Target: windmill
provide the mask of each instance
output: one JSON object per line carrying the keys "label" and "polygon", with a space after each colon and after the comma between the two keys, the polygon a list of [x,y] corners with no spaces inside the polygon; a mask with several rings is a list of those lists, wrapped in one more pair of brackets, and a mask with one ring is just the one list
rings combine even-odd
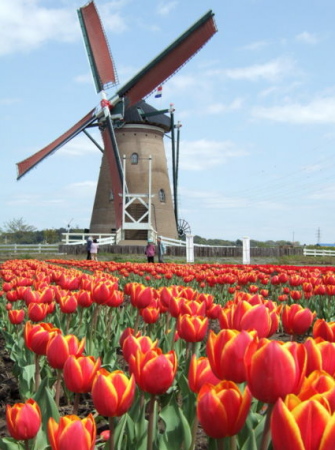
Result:
{"label": "windmill", "polygon": [[[153,230],[166,237],[177,237],[178,219],[177,194],[178,164],[173,164],[173,198],[171,192],[163,140],[165,133],[171,131],[172,137],[174,132],[173,108],[158,111],[143,100],[168,79],[202,48],[217,31],[212,11],[209,11],[116,92],[111,98],[107,98],[105,90],[118,85],[117,75],[104,32],[94,1],[77,10],[96,90],[101,98],[99,107],[93,109],[68,130],[41,150],[17,164],[19,179],[39,163],[83,131],[103,153],[102,161],[90,225],[90,233],[109,233],[113,230],[123,230],[124,239],[146,239]],[[102,136],[103,148],[91,137],[88,131],[91,127],[99,127]]]}

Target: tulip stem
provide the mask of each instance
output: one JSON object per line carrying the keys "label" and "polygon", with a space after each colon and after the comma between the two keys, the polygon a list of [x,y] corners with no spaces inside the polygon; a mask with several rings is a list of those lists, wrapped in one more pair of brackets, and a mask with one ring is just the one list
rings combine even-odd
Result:
{"label": "tulip stem", "polygon": [[59,406],[60,396],[60,389],[61,381],[62,371],[58,369],[57,370],[57,376],[55,388],[55,402],[57,407]]}
{"label": "tulip stem", "polygon": [[219,438],[221,439],[217,439],[217,450],[224,450],[225,448],[225,439],[223,438]]}
{"label": "tulip stem", "polygon": [[230,437],[230,450],[237,450],[237,444],[236,435],[234,435]]}
{"label": "tulip stem", "polygon": [[269,404],[267,410],[266,414],[266,418],[261,442],[260,450],[266,450],[268,449],[271,437],[270,426],[270,421],[273,408],[273,404]]}
{"label": "tulip stem", "polygon": [[110,434],[109,438],[108,445],[109,450],[114,450],[114,421],[113,417],[109,417],[109,428]]}
{"label": "tulip stem", "polygon": [[140,317],[140,311],[141,310],[137,309],[137,314],[136,321],[134,327],[134,335],[136,335],[139,327],[140,319],[141,315]]}
{"label": "tulip stem", "polygon": [[25,450],[29,450],[29,441],[27,440],[24,441],[25,449]]}
{"label": "tulip stem", "polygon": [[39,360],[40,356],[37,354],[35,354],[35,391],[36,393],[40,384],[40,375]]}
{"label": "tulip stem", "polygon": [[149,420],[148,424],[147,443],[147,450],[152,450],[153,448],[153,438],[154,420],[155,400],[155,395],[151,395],[151,397],[149,403]]}
{"label": "tulip stem", "polygon": [[192,440],[191,444],[189,448],[189,450],[193,450],[195,449],[196,437],[197,430],[198,426],[198,419],[197,415],[195,415],[194,420],[192,426]]}
{"label": "tulip stem", "polygon": [[75,393],[73,407],[73,414],[76,415],[78,414],[79,404],[80,397],[80,393]]}

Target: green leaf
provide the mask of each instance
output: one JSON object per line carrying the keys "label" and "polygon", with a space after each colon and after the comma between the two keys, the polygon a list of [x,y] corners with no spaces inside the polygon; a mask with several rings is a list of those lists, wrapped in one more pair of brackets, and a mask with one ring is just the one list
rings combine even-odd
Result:
{"label": "green leaf", "polygon": [[19,380],[19,388],[20,394],[23,399],[27,399],[31,397],[33,395],[34,389],[35,368],[35,364],[29,364],[29,365],[22,367],[18,378]]}
{"label": "green leaf", "polygon": [[191,430],[188,422],[183,412],[177,403],[177,402],[174,396],[168,405],[165,406],[161,411],[159,415],[165,424],[165,430],[163,434],[159,436],[160,439],[159,448],[163,450],[173,450],[181,448],[189,448],[191,441]]}
{"label": "green leaf", "polygon": [[37,392],[34,397],[35,400],[38,404],[41,410],[42,418],[42,425],[40,430],[36,438],[35,449],[38,450],[43,450],[48,447],[47,432],[47,424],[50,417],[53,417],[58,422],[60,415],[51,390],[47,385],[49,380],[46,378],[42,380],[42,381]]}
{"label": "green leaf", "polygon": [[127,441],[127,436],[125,436],[125,431],[127,423],[128,418],[128,414],[124,414],[119,421],[114,431],[114,441],[115,449],[118,450],[124,450],[126,447],[125,441]]}
{"label": "green leaf", "polygon": [[23,445],[18,443],[17,441],[12,438],[2,438],[4,439],[0,439],[0,449],[3,450],[19,450],[24,449]]}

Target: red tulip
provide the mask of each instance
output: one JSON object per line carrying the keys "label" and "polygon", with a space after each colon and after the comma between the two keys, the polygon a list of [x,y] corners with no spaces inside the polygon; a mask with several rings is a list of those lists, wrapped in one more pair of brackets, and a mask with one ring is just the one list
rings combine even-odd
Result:
{"label": "red tulip", "polygon": [[196,355],[193,353],[191,360],[188,375],[188,381],[190,389],[195,393],[198,393],[200,389],[205,383],[209,383],[216,386],[220,381],[214,374],[211,368],[209,361],[207,357],[201,357],[197,359]]}
{"label": "red tulip", "polygon": [[126,338],[130,335],[137,337],[141,336],[141,332],[139,331],[135,334],[134,335],[135,331],[133,328],[129,327],[127,327],[121,334],[119,341],[120,346],[123,347],[123,343]]}
{"label": "red tulip", "polygon": [[180,304],[180,314],[182,315],[186,314],[191,315],[196,315],[204,317],[206,314],[207,307],[205,302],[200,302],[196,300],[189,300],[183,299]]}
{"label": "red tulip", "polygon": [[329,450],[335,448],[335,414],[331,414],[327,400],[321,398],[318,400],[314,398],[304,401],[300,401],[294,396],[288,395],[284,402],[280,397],[273,408],[271,419],[271,428],[272,442],[274,450],[279,450],[283,449],[290,450]]}
{"label": "red tulip", "polygon": [[298,394],[298,398],[302,401],[311,399],[315,396],[318,398],[320,395],[328,401],[333,414],[335,411],[335,381],[333,377],[328,373],[324,371],[320,370],[314,370],[309,376],[304,379],[302,386]]}
{"label": "red tulip", "polygon": [[112,297],[114,293],[114,291],[118,289],[118,283],[115,281],[101,281],[92,287],[92,291],[91,292],[93,301],[98,304],[106,304]]}
{"label": "red tulip", "polygon": [[92,386],[92,392],[91,392],[94,405],[97,411],[103,416],[111,417],[120,416],[127,412],[133,403],[135,392],[135,380],[133,374],[129,379],[122,371],[118,370],[111,372],[101,368],[97,373]]}
{"label": "red tulip", "polygon": [[134,292],[131,292],[131,304],[135,307],[141,309],[148,306],[152,301],[158,294],[156,290],[154,288],[150,287],[146,287],[142,285],[141,284],[139,289],[138,287]]}
{"label": "red tulip", "polygon": [[274,334],[278,328],[279,320],[278,315],[271,302],[254,304],[254,305],[247,301],[243,300],[222,309],[221,315],[219,317],[220,325],[222,329],[226,328],[240,330],[256,330],[260,338],[264,337],[268,337]]}
{"label": "red tulip", "polygon": [[305,308],[298,304],[293,304],[291,305],[284,305],[282,310],[281,317],[283,327],[285,332],[291,335],[299,335],[303,334],[307,332],[311,326],[316,314],[309,309]]}
{"label": "red tulip", "polygon": [[30,350],[39,355],[45,355],[47,345],[50,339],[56,335],[61,333],[61,330],[55,327],[51,323],[46,323],[32,324],[30,321],[25,324],[24,332],[24,336],[25,344],[28,348]]}
{"label": "red tulip", "polygon": [[68,295],[68,294],[59,298],[59,305],[62,312],[66,314],[70,314],[76,311],[78,304],[77,298],[74,294]]}
{"label": "red tulip", "polygon": [[247,380],[248,385],[253,396],[257,399],[265,403],[274,403],[279,397],[283,398],[290,393],[298,393],[304,377],[306,368],[306,350],[303,345],[295,342],[288,342],[270,341],[263,338],[259,343],[256,349],[250,346],[247,351],[245,357]]}
{"label": "red tulip", "polygon": [[75,415],[70,415],[61,417],[58,424],[55,419],[51,417],[48,421],[48,438],[52,450],[73,450],[74,448],[82,450],[93,450],[95,446],[96,434],[96,424],[91,413],[87,417],[82,419]]}
{"label": "red tulip", "polygon": [[49,308],[48,304],[40,303],[35,303],[31,302],[33,303],[29,303],[28,308],[28,319],[34,322],[39,322],[45,319],[48,313],[49,309]]}
{"label": "red tulip", "polygon": [[177,322],[177,330],[180,338],[185,340],[187,342],[199,342],[204,339],[207,332],[208,326],[208,319],[207,317],[188,315],[190,314],[183,314],[178,317]]}
{"label": "red tulip", "polygon": [[119,306],[123,303],[124,299],[124,294],[123,292],[115,289],[111,296],[106,302],[105,304],[108,306],[113,307],[117,307]]}
{"label": "red tulip", "polygon": [[309,375],[312,371],[317,370],[323,370],[333,376],[335,375],[335,342],[331,342],[324,340],[321,338],[309,338],[305,341],[304,345],[307,351],[308,358],[307,359],[306,375]]}
{"label": "red tulip", "polygon": [[25,317],[25,313],[24,310],[20,309],[22,310],[10,310],[8,311],[8,315],[9,321],[13,324],[19,324],[23,322]]}
{"label": "red tulip", "polygon": [[314,338],[319,337],[323,338],[323,339],[331,342],[335,342],[335,322],[327,322],[323,319],[317,319],[315,323],[314,324],[312,332],[313,332],[313,336]]}
{"label": "red tulip", "polygon": [[129,364],[130,372],[134,374],[136,382],[142,391],[147,392],[153,395],[160,395],[166,392],[172,384],[177,370],[177,359],[174,350],[164,354],[160,348],[154,348],[145,353],[144,353],[139,350],[136,351],[135,355],[130,355]]}
{"label": "red tulip", "polygon": [[157,340],[152,341],[150,337],[146,336],[140,336],[136,337],[130,334],[123,342],[122,349],[123,356],[126,361],[129,362],[130,357],[135,354],[138,349],[145,353],[150,350],[157,346]]}
{"label": "red tulip", "polygon": [[81,290],[77,292],[77,297],[78,305],[83,308],[87,308],[91,306],[93,302],[91,292],[90,292],[86,290]]}
{"label": "red tulip", "polygon": [[206,350],[211,367],[215,375],[222,380],[224,379],[233,381],[236,383],[241,383],[246,381],[246,368],[244,360],[246,351],[251,342],[258,343],[257,333],[254,331],[249,332],[245,331],[229,330],[221,330],[217,335],[211,330],[208,338]]}
{"label": "red tulip", "polygon": [[224,380],[215,386],[208,384],[204,384],[200,390],[197,401],[197,414],[199,421],[205,432],[209,436],[216,439],[220,439],[228,436],[232,436],[238,433],[244,425],[249,411],[252,397],[247,386],[242,394],[236,384],[231,381]]}
{"label": "red tulip", "polygon": [[86,393],[91,392],[93,381],[95,376],[101,365],[101,361],[100,358],[96,359],[92,356],[78,356],[70,355],[67,359],[64,365],[63,370],[63,376],[65,384],[68,390],[75,393]]}
{"label": "red tulip", "polygon": [[67,335],[58,334],[53,337],[48,343],[46,350],[46,354],[48,362],[50,366],[56,369],[63,369],[65,363],[67,359],[70,355],[79,356],[83,353],[85,346],[85,338],[80,341],[76,336],[71,334]]}
{"label": "red tulip", "polygon": [[41,412],[39,407],[35,400],[29,399],[24,403],[17,403],[12,406],[8,405],[6,407],[6,419],[8,430],[10,434],[14,439],[19,440],[28,440],[34,438],[38,432],[41,424]]}

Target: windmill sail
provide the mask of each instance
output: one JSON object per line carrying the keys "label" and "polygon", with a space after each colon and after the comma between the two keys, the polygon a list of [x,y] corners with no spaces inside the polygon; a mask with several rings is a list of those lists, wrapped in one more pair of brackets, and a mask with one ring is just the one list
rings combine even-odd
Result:
{"label": "windmill sail", "polygon": [[126,84],[116,92],[121,97],[126,96],[128,101],[127,105],[131,106],[147,96],[185,64],[192,56],[198,52],[217,31],[214,19],[214,13],[210,10],[203,16],[151,62],[145,67]]}
{"label": "windmill sail", "polygon": [[93,1],[78,10],[78,15],[81,26],[88,57],[97,92],[98,93],[104,89],[117,83],[117,78],[115,68],[99,16]]}
{"label": "windmill sail", "polygon": [[96,120],[94,113],[95,110],[92,110],[83,118],[55,140],[39,151],[21,162],[17,163],[18,174],[17,179],[19,179],[39,163],[45,158],[50,155],[68,142],[76,136],[89,125]]}

